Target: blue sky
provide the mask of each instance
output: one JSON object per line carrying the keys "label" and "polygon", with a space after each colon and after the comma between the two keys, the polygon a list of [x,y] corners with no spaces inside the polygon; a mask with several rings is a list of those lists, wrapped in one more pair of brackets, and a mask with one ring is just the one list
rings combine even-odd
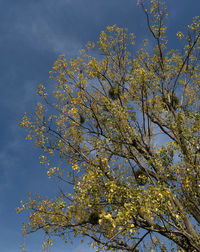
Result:
{"label": "blue sky", "polygon": [[[0,134],[0,236],[0,251],[11,252],[20,251],[19,245],[24,241],[20,231],[22,222],[25,221],[25,215],[17,215],[15,209],[19,204],[21,199],[26,199],[27,192],[41,192],[44,196],[56,195],[57,189],[51,180],[47,178],[45,168],[39,164],[39,150],[33,148],[32,143],[25,141],[25,131],[19,127],[19,122],[25,111],[32,112],[37,102],[36,91],[39,82],[48,83],[48,72],[59,54],[65,54],[68,58],[75,57],[88,41],[93,41],[97,40],[99,33],[108,25],[116,24],[123,27],[128,27],[129,31],[136,34],[137,46],[150,34],[145,34],[145,18],[142,12],[136,5],[137,0],[16,0],[0,0],[0,83],[1,87],[0,98],[0,111],[1,115]],[[167,0],[169,15],[169,48],[179,46],[175,37],[176,32],[192,21],[192,17],[200,14],[200,0]],[[57,241],[51,252],[62,252],[70,250],[72,252],[83,251],[95,251],[88,249],[87,243],[81,246],[79,241],[75,240],[73,245],[66,245],[61,242]],[[41,250],[42,233],[30,235],[26,240],[27,252],[36,252]]]}

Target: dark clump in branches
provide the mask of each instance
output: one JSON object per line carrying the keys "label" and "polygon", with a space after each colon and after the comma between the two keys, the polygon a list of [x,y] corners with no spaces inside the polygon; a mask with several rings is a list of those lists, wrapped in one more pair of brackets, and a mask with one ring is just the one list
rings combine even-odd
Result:
{"label": "dark clump in branches", "polygon": [[163,102],[167,105],[166,106],[165,105],[166,109],[174,108],[173,109],[175,112],[178,108],[180,104],[180,101],[178,97],[174,94],[170,93],[168,96],[168,94],[164,96],[166,97],[163,98]]}
{"label": "dark clump in branches", "polygon": [[138,170],[136,172],[135,170],[134,176],[135,174],[136,183],[139,185],[143,186],[147,183],[148,177],[145,173],[144,171]]}
{"label": "dark clump in branches", "polygon": [[80,115],[80,124],[83,124],[85,122],[85,118],[81,113]]}
{"label": "dark clump in branches", "polygon": [[108,92],[109,97],[113,100],[115,100],[120,97],[120,90],[119,89],[116,85],[111,87],[110,88]]}
{"label": "dark clump in branches", "polygon": [[100,223],[98,222],[100,218],[99,216],[99,213],[97,212],[92,212],[89,217],[88,222],[93,225],[97,225]]}

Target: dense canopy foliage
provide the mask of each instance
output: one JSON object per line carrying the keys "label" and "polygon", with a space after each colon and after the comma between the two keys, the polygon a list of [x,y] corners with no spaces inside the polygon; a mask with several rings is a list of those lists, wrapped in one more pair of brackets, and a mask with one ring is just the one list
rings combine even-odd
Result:
{"label": "dense canopy foliage", "polygon": [[[28,222],[23,227],[24,233],[30,233],[42,229],[51,237],[56,234],[68,241],[70,233],[90,237],[98,250],[125,251],[151,251],[157,247],[166,252],[170,247],[180,251],[200,251],[200,116],[200,67],[199,63],[200,47],[200,22],[197,16],[183,33],[178,31],[177,36],[180,41],[181,50],[167,50],[166,26],[165,22],[167,15],[164,4],[157,0],[152,0],[149,9],[139,0],[139,5],[143,9],[152,38],[151,45],[145,39],[142,48],[136,51],[134,45],[135,36],[124,29],[109,25],[100,35],[98,43],[89,42],[86,49],[81,51],[80,57],[67,61],[64,55],[60,56],[54,64],[50,76],[57,83],[52,95],[52,86],[46,88],[40,83],[38,91],[44,102],[38,103],[35,114],[31,116],[25,114],[20,125],[28,129],[27,139],[35,139],[35,145],[43,150],[41,160],[47,167],[48,176],[56,179],[59,184],[59,197],[55,199],[32,198],[29,194],[28,202],[23,202],[18,212],[26,209],[30,210]],[[66,191],[65,183],[72,185],[72,193]],[[46,243],[51,243],[50,238]]]}

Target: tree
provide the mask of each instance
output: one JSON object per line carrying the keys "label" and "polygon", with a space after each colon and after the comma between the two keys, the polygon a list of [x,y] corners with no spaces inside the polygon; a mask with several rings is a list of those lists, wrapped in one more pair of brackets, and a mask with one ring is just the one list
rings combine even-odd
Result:
{"label": "tree", "polygon": [[[90,237],[99,251],[105,249],[113,251],[142,251],[146,247],[148,251],[158,246],[163,251],[167,251],[172,243],[171,247],[180,251],[200,251],[200,196],[199,192],[200,186],[200,68],[199,60],[200,50],[200,21],[197,16],[184,33],[177,32],[178,38],[183,45],[182,50],[167,50],[166,27],[165,22],[167,15],[165,5],[159,0],[153,0],[149,10],[139,1],[147,20],[147,26],[152,35],[153,50],[149,52],[148,41],[144,41],[142,48],[135,53],[130,53],[134,44],[134,35],[114,25],[101,32],[97,47],[100,51],[97,58],[92,56],[91,51],[96,45],[89,41],[86,50],[81,50],[81,56],[68,62],[62,54],[55,63],[50,74],[56,85],[53,96],[47,94],[44,86],[40,84],[37,92],[45,102],[38,104],[35,114],[31,117],[24,115],[21,126],[28,128],[28,139],[34,138],[36,146],[42,149],[41,161],[48,167],[47,175],[60,181],[59,188],[60,194],[57,199],[29,198],[17,211],[29,210],[29,220],[24,226],[24,233],[30,233],[42,229],[50,236],[55,234],[67,241],[69,232],[78,235]],[[66,182],[73,186],[73,193],[67,193],[64,186]]]}

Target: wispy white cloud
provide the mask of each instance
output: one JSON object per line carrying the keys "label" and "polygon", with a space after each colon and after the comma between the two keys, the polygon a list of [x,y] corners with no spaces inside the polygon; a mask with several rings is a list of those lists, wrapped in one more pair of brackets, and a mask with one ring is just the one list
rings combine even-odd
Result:
{"label": "wispy white cloud", "polygon": [[59,35],[54,31],[45,19],[41,19],[34,20],[36,21],[32,24],[31,31],[34,41],[36,41],[36,45],[38,43],[41,49],[46,49],[54,52],[58,54],[65,53],[67,53],[69,56],[73,56],[80,50],[81,46],[80,42],[78,41],[73,37],[69,37],[65,34]]}
{"label": "wispy white cloud", "polygon": [[73,36],[66,33],[59,34],[55,29],[53,29],[46,19],[43,17],[36,16],[33,20],[29,20],[25,23],[24,21],[20,19],[14,24],[14,28],[15,32],[19,32],[24,38],[24,40],[32,47],[30,48],[41,50],[41,51],[46,50],[52,53],[58,54],[62,54],[64,53],[71,57],[71,56],[75,56],[80,49],[81,49],[81,45],[80,41]]}

